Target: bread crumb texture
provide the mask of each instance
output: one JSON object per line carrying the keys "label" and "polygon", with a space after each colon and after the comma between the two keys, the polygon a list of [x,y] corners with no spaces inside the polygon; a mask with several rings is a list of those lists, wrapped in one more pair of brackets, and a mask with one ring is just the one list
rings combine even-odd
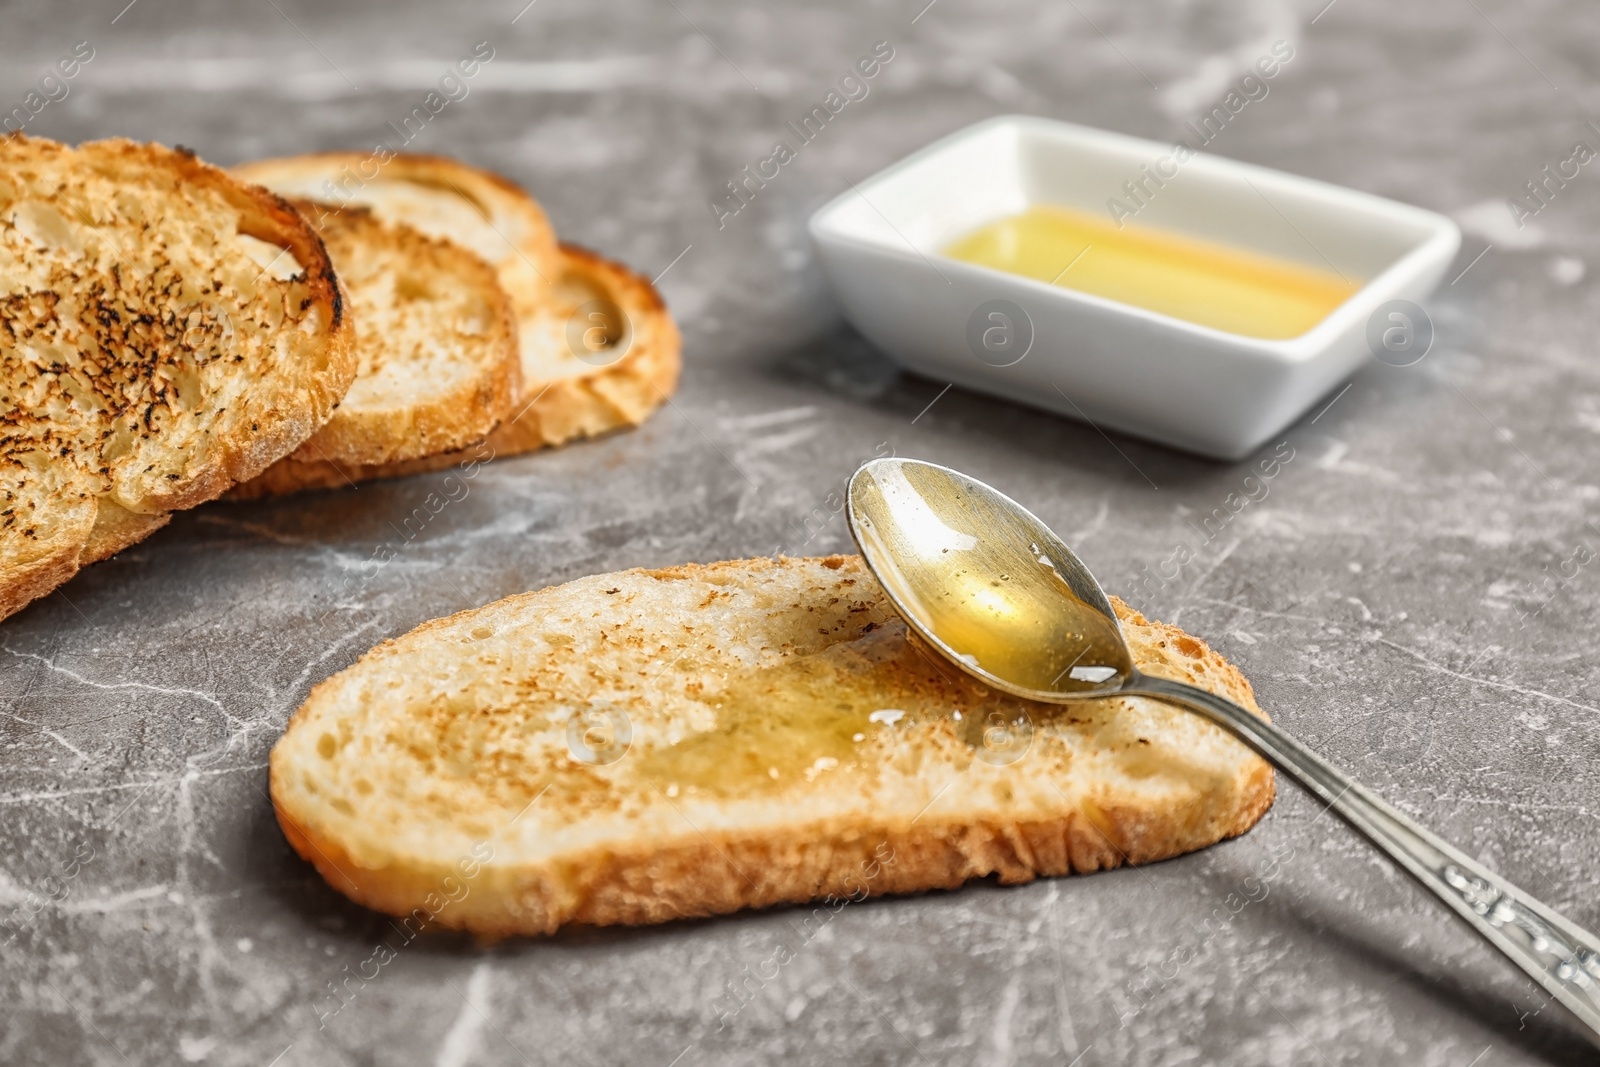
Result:
{"label": "bread crumb texture", "polygon": [[[1142,697],[1048,706],[1000,695],[922,654],[858,557],[740,561],[594,576],[437,620],[382,645],[314,689],[271,754],[271,795],[288,840],[336,889],[373,908],[494,936],[547,933],[565,924],[649,923],[839,895],[914,893],[996,874],[1003,884],[1165,859],[1247,831],[1273,802],[1274,776],[1263,760],[1201,717]],[[1203,686],[1260,713],[1245,678],[1201,641],[1116,603],[1140,669]]]}
{"label": "bread crumb texture", "polygon": [[293,449],[327,419],[354,374],[354,357],[340,292],[321,242],[290,206],[264,190],[242,184],[184,152],[121,140],[91,142],[77,148],[15,134],[0,140],[0,576],[0,616],[57,586],[95,554],[159,527],[163,513],[209,500]]}

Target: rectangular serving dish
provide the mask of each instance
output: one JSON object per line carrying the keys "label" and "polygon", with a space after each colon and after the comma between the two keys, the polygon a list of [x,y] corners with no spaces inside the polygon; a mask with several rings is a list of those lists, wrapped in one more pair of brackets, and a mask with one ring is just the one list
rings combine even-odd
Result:
{"label": "rectangular serving dish", "polygon": [[[809,226],[821,262],[851,324],[901,364],[916,372],[1219,459],[1242,459],[1276,436],[1372,356],[1367,321],[1391,300],[1421,301],[1434,289],[1460,245],[1460,229],[1443,215],[1360,192],[1202,153],[1176,164],[1172,145],[1035,117],[1001,116],[958,131],[851,188],[813,214]],[[1140,205],[1135,222],[1337,273],[1365,283],[1314,328],[1297,337],[1276,341],[1233,334],[1092,295],[949,258],[939,251],[977,227],[1043,203],[1106,216],[1111,197]],[[1141,182],[1142,200],[1129,199],[1128,181]],[[1157,171],[1172,174],[1158,184],[1144,176]]]}

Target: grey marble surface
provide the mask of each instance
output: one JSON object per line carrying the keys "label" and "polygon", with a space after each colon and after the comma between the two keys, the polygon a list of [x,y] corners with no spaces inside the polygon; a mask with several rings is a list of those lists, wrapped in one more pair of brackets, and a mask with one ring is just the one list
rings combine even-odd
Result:
{"label": "grey marble surface", "polygon": [[[1503,200],[1582,140],[1600,148],[1600,18],[1584,0],[1388,2],[1373,0],[1018,3],[1011,0],[748,5],[694,1],[446,3],[0,2],[0,94],[12,108],[56,58],[87,39],[95,56],[28,128],[66,141],[113,135],[187,144],[214,161],[368,144],[417,104],[449,62],[488,39],[496,58],[412,145],[501,169],[537,192],[562,234],[656,273],[686,336],[686,375],[677,400],[636,433],[494,464],[383,568],[366,564],[431,488],[426,478],[255,506],[206,505],[0,626],[0,921],[0,1063],[310,1064],[1397,1064],[1466,1067],[1597,1062],[1560,1010],[1292,787],[1250,835],[1149,869],[850,905],[734,1018],[718,1026],[725,988],[796,937],[787,912],[479,946],[452,936],[422,938],[326,1019],[329,985],[358,970],[387,924],[333,892],[283,842],[264,795],[267,751],[309,688],[377,642],[441,614],[596,571],[849,545],[842,519],[796,531],[879,445],[964,468],[1033,505],[1117,592],[1171,551],[1193,513],[1214,509],[1246,473],[897,372],[840,321],[804,236],[808,212],[855,181],[940,135],[998,112],[1027,111],[1167,140],[1276,38],[1293,41],[1297,57],[1211,150],[1452,213],[1469,232],[1448,284],[1429,304],[1440,340],[1415,367],[1369,366],[1322,415],[1285,433],[1296,458],[1151,610],[1206,637],[1242,666],[1277,719],[1427,824],[1586,925],[1599,927],[1600,571],[1546,582],[1580,546],[1600,553],[1600,373],[1593,356],[1600,203],[1591,166],[1518,231]],[[877,40],[897,49],[882,77],[720,232],[706,202]],[[1277,856],[1267,895],[1231,912],[1228,895]],[[334,599],[335,580],[365,566],[360,597]]]}

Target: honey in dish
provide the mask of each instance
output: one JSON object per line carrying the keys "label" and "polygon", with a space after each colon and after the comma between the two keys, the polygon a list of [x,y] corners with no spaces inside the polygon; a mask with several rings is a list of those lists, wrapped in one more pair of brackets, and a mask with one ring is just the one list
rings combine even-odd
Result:
{"label": "honey in dish", "polygon": [[1115,224],[1083,212],[1039,204],[1021,213],[992,222],[949,245],[946,256],[1069,288],[1232,333],[1263,339],[1287,339],[1306,333],[1360,287],[1358,283],[1328,271],[1151,228]]}

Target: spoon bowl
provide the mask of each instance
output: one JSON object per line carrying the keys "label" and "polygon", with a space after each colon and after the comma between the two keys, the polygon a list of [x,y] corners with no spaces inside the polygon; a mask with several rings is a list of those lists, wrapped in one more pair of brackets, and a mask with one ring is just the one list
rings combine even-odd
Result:
{"label": "spoon bowl", "polygon": [[963,670],[992,687],[1023,698],[1053,702],[1112,694],[1134,674],[1131,656],[1108,598],[1081,562],[1040,519],[988,485],[953,470],[927,463],[890,458],[871,461],[857,471],[849,485],[847,509],[852,532],[889,598],[909,626],[928,644]]}
{"label": "spoon bowl", "polygon": [[921,461],[893,457],[869,461],[853,474],[847,494],[849,526],[872,573],[920,643],[987,685],[1019,697],[1055,703],[1134,695],[1159,699],[1200,714],[1229,732],[1307,789],[1443,902],[1575,1015],[1591,1040],[1600,1045],[1600,939],[1411,820],[1272,723],[1205,689],[1138,671],[1107,596],[1077,556],[1036,516],[992,487],[954,470]]}

